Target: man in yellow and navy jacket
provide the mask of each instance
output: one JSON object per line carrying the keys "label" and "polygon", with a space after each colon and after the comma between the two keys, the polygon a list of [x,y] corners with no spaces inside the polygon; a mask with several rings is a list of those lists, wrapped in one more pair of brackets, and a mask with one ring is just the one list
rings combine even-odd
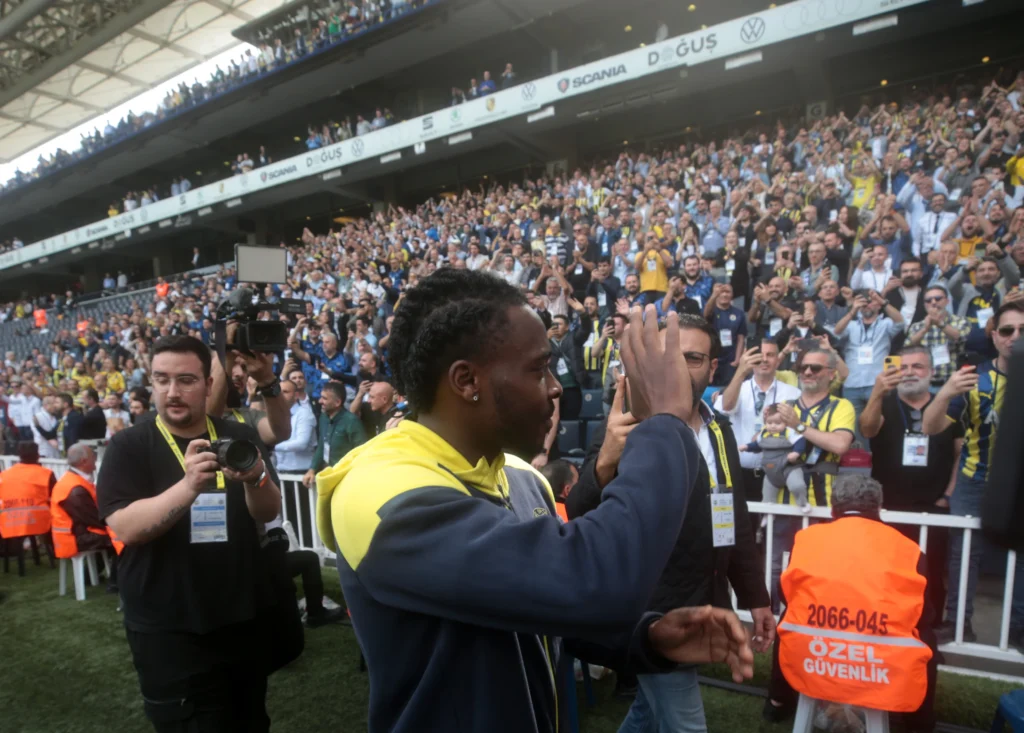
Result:
{"label": "man in yellow and navy jacket", "polygon": [[570,652],[591,661],[655,670],[710,657],[729,662],[738,681],[751,673],[752,654],[734,614],[707,608],[643,614],[648,597],[676,540],[699,461],[696,440],[681,419],[692,406],[677,340],[661,348],[652,307],[647,329],[634,312],[628,365],[635,410],[648,417],[655,393],[664,412],[642,421],[625,447],[618,478],[605,489],[606,501],[582,520],[564,524],[556,517],[551,487],[530,465],[511,455],[533,452],[547,433],[560,386],[549,369],[550,349],[543,324],[516,289],[483,273],[442,269],[408,291],[392,326],[389,350],[394,379],[417,415],[354,450],[318,476],[317,524],[324,543],[338,551],[339,576],[370,676],[369,731],[551,732],[562,730],[558,690],[561,637],[571,637]]}

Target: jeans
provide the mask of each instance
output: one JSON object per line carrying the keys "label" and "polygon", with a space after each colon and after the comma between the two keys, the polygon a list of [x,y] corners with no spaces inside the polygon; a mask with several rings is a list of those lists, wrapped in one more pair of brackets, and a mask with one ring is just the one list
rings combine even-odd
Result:
{"label": "jeans", "polygon": [[[950,500],[950,513],[955,516],[967,516],[980,517],[982,498],[987,486],[986,482],[967,477],[959,473],[954,492]],[[950,534],[949,590],[946,606],[946,619],[955,622],[959,595],[959,583],[963,542],[963,530],[951,529]],[[973,614],[973,605],[982,554],[981,533],[972,531],[965,605],[965,622],[969,622]],[[1024,629],[1024,556],[1022,552],[1017,558],[1014,589],[1011,604],[1011,628],[1015,630]]]}
{"label": "jeans", "polygon": [[861,447],[867,451],[869,448],[869,441],[861,434],[860,430],[859,419],[870,398],[873,388],[870,386],[866,387],[843,387],[843,397],[852,403],[854,408],[856,417],[855,430],[855,440],[860,443]]}
{"label": "jeans", "polygon": [[778,614],[780,605],[779,582],[782,570],[783,552],[791,552],[795,539],[795,535],[802,527],[802,521],[800,517],[780,516],[774,517],[772,540],[772,582],[770,590],[772,607],[772,612]]}
{"label": "jeans", "polygon": [[636,698],[620,728],[618,733],[706,733],[707,729],[697,675],[697,667],[690,666],[667,674],[646,674],[638,675],[639,684]]}

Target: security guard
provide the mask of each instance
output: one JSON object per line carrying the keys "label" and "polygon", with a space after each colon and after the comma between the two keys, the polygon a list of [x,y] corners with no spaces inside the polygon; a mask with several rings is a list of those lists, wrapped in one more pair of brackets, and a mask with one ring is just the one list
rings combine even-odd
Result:
{"label": "security guard", "polygon": [[56,483],[56,479],[52,471],[40,465],[38,447],[34,441],[23,441],[18,444],[19,463],[0,473],[0,536],[7,540],[12,540],[49,533],[51,526],[49,499],[51,491]]}
{"label": "security guard", "polygon": [[[96,465],[96,456],[92,447],[77,443],[68,450],[69,469],[54,486],[50,505],[55,553],[58,558],[71,558],[83,551],[115,549],[119,554],[123,545],[113,541],[106,526],[99,517],[94,480]],[[111,587],[115,586],[111,577]]]}
{"label": "security guard", "polygon": [[837,477],[832,491],[832,523],[811,526],[797,533],[789,567],[782,576],[782,592],[788,606],[779,624],[769,699],[764,716],[777,721],[793,710],[796,690],[807,697],[886,711],[907,713],[905,722],[908,730],[929,731],[934,728],[934,688],[937,666],[934,635],[931,629],[932,611],[926,597],[925,557],[914,542],[880,521],[883,488],[876,480],[855,473]]}

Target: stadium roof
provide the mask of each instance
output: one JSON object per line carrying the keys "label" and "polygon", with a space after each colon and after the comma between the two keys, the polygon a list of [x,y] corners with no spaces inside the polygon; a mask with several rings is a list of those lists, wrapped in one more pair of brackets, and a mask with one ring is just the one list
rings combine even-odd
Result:
{"label": "stadium roof", "polygon": [[238,44],[230,31],[281,5],[283,0],[0,0],[0,161],[7,161],[145,92],[155,86]]}

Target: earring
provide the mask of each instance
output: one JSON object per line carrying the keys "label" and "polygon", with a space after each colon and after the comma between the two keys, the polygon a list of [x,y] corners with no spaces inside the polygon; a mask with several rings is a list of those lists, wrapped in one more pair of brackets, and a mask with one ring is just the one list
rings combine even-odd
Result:
{"label": "earring", "polygon": [[477,402],[479,399],[479,394],[474,394],[472,399],[473,399],[474,402]]}

